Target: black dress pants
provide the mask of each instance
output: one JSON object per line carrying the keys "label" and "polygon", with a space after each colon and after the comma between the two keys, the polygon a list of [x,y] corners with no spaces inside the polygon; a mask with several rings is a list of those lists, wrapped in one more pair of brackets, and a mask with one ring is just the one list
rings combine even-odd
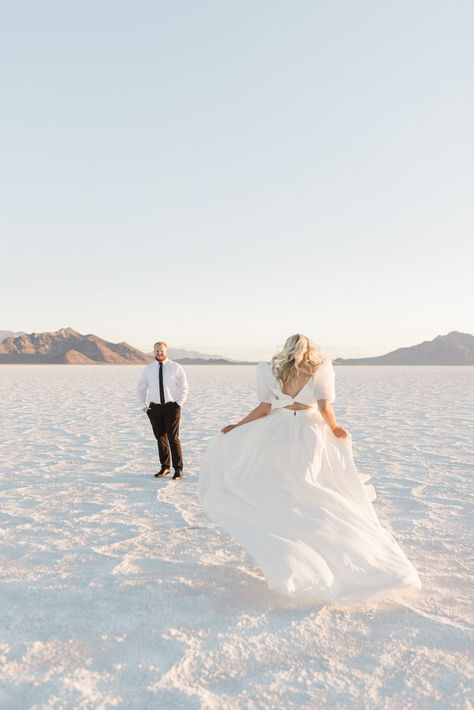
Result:
{"label": "black dress pants", "polygon": [[170,450],[174,470],[178,471],[183,469],[182,451],[179,436],[179,430],[181,407],[175,402],[168,402],[162,405],[154,402],[150,402],[150,409],[146,412],[150,420],[155,438],[157,439],[160,462],[162,467],[170,468]]}

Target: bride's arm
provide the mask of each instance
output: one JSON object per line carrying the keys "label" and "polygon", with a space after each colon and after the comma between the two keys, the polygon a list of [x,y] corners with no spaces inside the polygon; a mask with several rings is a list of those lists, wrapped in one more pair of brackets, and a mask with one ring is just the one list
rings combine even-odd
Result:
{"label": "bride's arm", "polygon": [[271,404],[264,402],[260,402],[258,406],[254,409],[244,418],[236,424],[224,426],[221,430],[221,432],[226,433],[237,427],[265,416],[270,412],[271,408]]}
{"label": "bride's arm", "polygon": [[317,400],[318,407],[321,414],[332,431],[335,436],[339,438],[344,438],[348,436],[346,430],[339,426],[336,420],[336,417],[330,401],[324,399],[322,400]]}

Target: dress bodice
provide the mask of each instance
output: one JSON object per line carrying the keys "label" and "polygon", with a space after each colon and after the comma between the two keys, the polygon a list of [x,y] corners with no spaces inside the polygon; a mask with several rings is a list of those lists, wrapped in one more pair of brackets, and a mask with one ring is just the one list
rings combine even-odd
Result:
{"label": "dress bodice", "polygon": [[309,406],[317,406],[317,401],[323,399],[335,402],[335,371],[331,360],[325,360],[317,369],[313,376],[308,380],[295,397],[284,393],[280,383],[274,375],[270,363],[260,362],[257,366],[257,398],[262,402],[270,403],[274,409],[288,406],[297,403]]}

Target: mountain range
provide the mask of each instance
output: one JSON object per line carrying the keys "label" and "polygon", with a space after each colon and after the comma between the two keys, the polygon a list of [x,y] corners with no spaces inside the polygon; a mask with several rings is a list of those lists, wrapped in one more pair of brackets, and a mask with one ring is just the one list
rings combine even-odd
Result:
{"label": "mountain range", "polygon": [[[180,361],[184,359],[195,360],[218,360],[223,359],[227,362],[232,362],[232,358],[223,358],[223,356],[219,354],[208,354],[198,351],[181,348],[175,348],[169,347],[168,353],[171,360]],[[153,357],[153,352],[148,352],[149,356]]]}
{"label": "mountain range", "polygon": [[[145,364],[153,360],[152,354],[143,352],[125,342],[113,343],[92,334],[85,335],[67,326],[55,332],[32,333],[28,334],[14,331],[0,331],[0,364],[14,364],[40,363],[59,364]],[[446,335],[439,335],[431,341],[424,341],[414,346],[399,348],[381,356],[349,359],[337,358],[333,360],[335,365],[474,365],[474,335],[452,331]],[[169,352],[170,358],[182,364],[222,365],[241,364],[255,364],[255,362],[230,360],[220,356],[170,348]]]}
{"label": "mountain range", "polygon": [[[93,334],[82,334],[72,328],[68,327],[54,332],[30,333],[7,331],[0,331],[0,364],[42,364],[144,364],[153,361],[153,354],[145,353],[125,342],[113,343],[105,340]],[[209,355],[195,351],[169,348],[169,358],[184,364],[201,364],[205,365],[220,364],[252,364],[228,360],[218,355]]]}
{"label": "mountain range", "polygon": [[152,358],[125,342],[113,343],[104,340],[93,334],[84,335],[67,326],[55,332],[33,333],[7,337],[0,342],[0,363],[39,363],[62,364],[95,364],[99,363],[120,364],[137,364],[150,362]]}
{"label": "mountain range", "polygon": [[414,346],[398,348],[384,355],[373,357],[344,359],[336,358],[333,362],[338,365],[474,365],[474,335],[457,331],[452,331],[445,335],[439,335],[430,341],[424,341]]}

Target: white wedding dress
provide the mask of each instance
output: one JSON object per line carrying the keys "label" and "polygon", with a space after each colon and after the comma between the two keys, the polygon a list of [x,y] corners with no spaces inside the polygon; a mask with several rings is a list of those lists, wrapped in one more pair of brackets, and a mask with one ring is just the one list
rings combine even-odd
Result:
{"label": "white wedding dress", "polygon": [[[358,473],[353,459],[351,435],[344,439],[335,437],[316,407],[318,399],[335,400],[335,376],[332,362],[327,359],[294,398],[284,394],[268,363],[257,365],[257,398],[272,405],[269,415],[238,427],[225,434],[218,432],[210,442],[202,460],[199,477],[199,500],[206,515],[224,529],[247,550],[261,570],[270,589],[291,597],[310,596],[320,600],[350,605],[387,598],[403,588],[422,588],[418,573],[389,531],[381,525],[372,504],[376,496],[373,486],[366,482],[371,478]],[[311,405],[311,409],[294,411],[283,407],[294,402]]]}

